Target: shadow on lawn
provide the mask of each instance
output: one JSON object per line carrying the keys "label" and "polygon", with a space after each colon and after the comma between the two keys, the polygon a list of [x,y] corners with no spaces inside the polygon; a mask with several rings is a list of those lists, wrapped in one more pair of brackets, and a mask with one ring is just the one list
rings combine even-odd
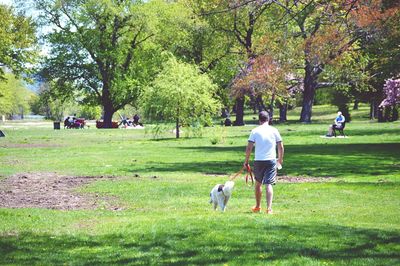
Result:
{"label": "shadow on lawn", "polygon": [[[122,264],[136,264],[147,265],[152,264],[185,265],[192,264],[201,265],[230,262],[242,265],[248,265],[256,263],[279,262],[294,262],[296,258],[327,261],[335,263],[346,263],[380,265],[399,262],[400,258],[398,251],[400,239],[400,232],[390,232],[381,230],[365,229],[356,229],[349,227],[316,224],[312,225],[274,226],[266,222],[262,225],[252,226],[237,223],[233,224],[215,223],[214,232],[210,232],[201,222],[195,222],[190,228],[181,228],[168,233],[161,231],[136,234],[122,234],[98,236],[86,236],[74,237],[62,235],[56,236],[43,234],[25,233],[18,236],[3,236],[0,240],[0,264],[30,265],[35,264],[43,265],[56,264],[99,265]],[[228,230],[229,234],[220,234]],[[202,226],[205,232],[200,231]]]}
{"label": "shadow on lawn", "polygon": [[[285,163],[280,175],[302,175],[319,177],[324,176],[338,177],[355,176],[367,176],[378,177],[390,174],[395,175],[400,172],[400,165],[398,162],[400,158],[400,143],[386,143],[382,144],[326,144],[304,145],[285,145]],[[179,162],[167,163],[159,162],[149,163],[139,171],[146,172],[192,172],[212,174],[232,174],[238,171],[242,165],[244,157],[237,160],[232,159],[224,161],[213,160],[213,158],[218,158],[218,154],[224,154],[228,153],[232,154],[232,158],[239,158],[239,155],[244,153],[244,147],[238,146],[229,146],[225,147],[217,146],[202,146],[198,147],[181,147],[185,152],[196,153],[200,156],[210,159],[207,161]],[[124,171],[138,171],[129,168]]]}

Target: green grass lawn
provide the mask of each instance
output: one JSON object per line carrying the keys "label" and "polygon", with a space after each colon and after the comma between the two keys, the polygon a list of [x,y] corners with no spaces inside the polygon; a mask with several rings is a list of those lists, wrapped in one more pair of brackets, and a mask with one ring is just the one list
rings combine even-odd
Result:
{"label": "green grass lawn", "polygon": [[254,214],[249,211],[254,204],[253,188],[247,186],[242,178],[236,180],[235,190],[225,213],[214,212],[208,203],[210,190],[215,184],[224,182],[241,167],[249,133],[254,126],[253,113],[244,117],[248,126],[225,128],[217,126],[203,129],[202,136],[176,140],[173,133],[167,130],[154,140],[150,130],[99,130],[92,127],[86,130],[53,130],[51,122],[40,126],[27,126],[17,123],[0,124],[7,137],[0,139],[0,180],[17,173],[54,173],[77,176],[115,176],[120,178],[98,181],[77,189],[82,193],[110,196],[123,209],[115,211],[100,207],[93,210],[74,210],[68,211],[33,208],[16,209],[0,208],[0,265],[52,265],[56,264],[87,265],[131,264],[136,265],[323,265],[400,265],[400,123],[374,123],[367,119],[368,110],[365,106],[353,114],[354,120],[346,125],[347,138],[326,139],[319,136],[326,134],[327,128],[334,118],[336,108],[316,105],[314,112],[316,122],[308,125],[295,122],[298,118],[298,108],[289,113],[290,122],[276,126],[284,139],[286,155],[281,175],[308,177],[308,180],[325,178],[325,182],[293,183],[280,182],[275,186],[274,215]]}

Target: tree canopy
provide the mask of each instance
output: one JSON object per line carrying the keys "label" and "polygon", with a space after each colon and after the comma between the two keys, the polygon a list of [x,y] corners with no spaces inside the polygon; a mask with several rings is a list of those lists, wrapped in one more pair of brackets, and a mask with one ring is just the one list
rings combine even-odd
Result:
{"label": "tree canopy", "polygon": [[35,33],[35,24],[31,18],[18,13],[11,7],[0,4],[0,50],[0,80],[5,78],[5,73],[3,68],[7,68],[13,72],[13,74],[18,75],[29,72],[33,63],[36,61],[38,52],[36,44],[37,40]]}
{"label": "tree canopy", "polygon": [[9,116],[15,114],[19,114],[21,115],[28,114],[30,110],[30,103],[35,97],[34,93],[27,89],[23,81],[12,74],[8,73],[4,75],[5,80],[0,83],[0,115],[5,115]]}
{"label": "tree canopy", "polygon": [[158,62],[158,48],[148,41],[155,34],[148,21],[149,17],[141,2],[131,1],[91,0],[87,1],[60,1],[40,0],[36,2],[36,6],[41,12],[41,21],[55,28],[45,38],[51,45],[51,49],[45,62],[42,73],[46,78],[55,82],[54,88],[63,94],[70,94],[74,91],[80,91],[85,102],[99,104],[103,107],[105,127],[111,127],[111,120],[114,113],[128,103],[135,104],[142,89],[155,73]]}
{"label": "tree canopy", "polygon": [[101,106],[106,127],[110,127],[113,114],[128,104],[135,108],[149,98],[148,90],[155,87],[154,78],[161,85],[160,77],[165,77],[165,60],[170,61],[163,53],[173,54],[179,64],[191,64],[196,66],[198,71],[208,76],[216,86],[210,93],[216,99],[222,99],[225,106],[231,105],[236,113],[235,125],[243,125],[243,109],[246,102],[255,110],[279,108],[281,121],[285,121],[285,111],[296,93],[301,110],[300,121],[310,123],[317,90],[329,87],[330,102],[347,112],[350,101],[369,101],[375,112],[385,97],[384,84],[388,78],[398,79],[399,73],[399,29],[400,4],[395,1],[383,0],[325,1],[321,0],[289,1],[279,1],[238,0],[232,1],[198,0],[164,1],[96,0],[81,1],[38,0],[32,1],[39,12],[39,24],[48,26],[44,41],[50,48],[43,61],[41,74],[47,79],[52,97],[62,101],[72,95],[82,103],[94,106]]}
{"label": "tree canopy", "polygon": [[176,137],[179,138],[179,128],[183,125],[189,125],[194,122],[205,124],[211,123],[211,118],[217,111],[220,106],[218,102],[215,98],[215,93],[217,88],[206,74],[201,74],[198,68],[187,63],[180,62],[171,56],[163,65],[163,70],[159,73],[154,81],[149,88],[145,91],[143,99],[143,108],[149,118],[161,119],[167,121],[174,121],[176,125]]}

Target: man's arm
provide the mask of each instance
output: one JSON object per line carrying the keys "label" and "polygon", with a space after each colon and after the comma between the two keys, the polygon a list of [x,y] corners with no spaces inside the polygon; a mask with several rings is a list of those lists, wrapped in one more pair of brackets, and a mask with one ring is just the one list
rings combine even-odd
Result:
{"label": "man's arm", "polygon": [[244,165],[245,168],[248,165],[250,156],[253,148],[254,144],[253,142],[249,141],[247,146],[246,149],[246,155]]}
{"label": "man's arm", "polygon": [[283,165],[284,150],[284,146],[282,141],[278,142],[277,141],[278,153],[278,161],[280,165]]}

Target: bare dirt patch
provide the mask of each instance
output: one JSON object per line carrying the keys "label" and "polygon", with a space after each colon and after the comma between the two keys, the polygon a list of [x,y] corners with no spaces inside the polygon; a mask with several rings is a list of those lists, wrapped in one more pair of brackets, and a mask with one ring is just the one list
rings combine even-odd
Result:
{"label": "bare dirt patch", "polygon": [[76,192],[77,188],[98,180],[111,179],[116,177],[102,176],[93,177],[91,176],[65,176],[54,173],[24,173],[14,175],[6,179],[0,180],[0,207],[13,208],[41,208],[62,210],[95,209],[101,207],[113,210],[122,209],[114,204],[112,197],[106,197],[93,193],[80,193]]}
{"label": "bare dirt patch", "polygon": [[60,144],[55,144],[37,143],[7,143],[9,144],[0,145],[0,148],[49,148],[58,147],[62,147],[62,145]]}
{"label": "bare dirt patch", "polygon": [[286,176],[280,176],[278,175],[277,179],[278,183],[312,183],[325,182],[330,180],[334,177],[314,177],[296,176],[290,176],[284,175]]}

